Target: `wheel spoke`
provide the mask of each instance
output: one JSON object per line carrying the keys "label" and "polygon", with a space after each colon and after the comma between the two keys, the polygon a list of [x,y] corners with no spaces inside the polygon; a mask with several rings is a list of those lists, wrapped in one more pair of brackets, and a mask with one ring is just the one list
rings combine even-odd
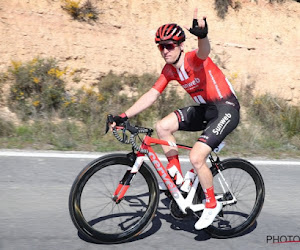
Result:
{"label": "wheel spoke", "polygon": [[127,170],[130,166],[126,156],[118,157],[111,157],[111,159],[101,161],[101,157],[98,163],[92,164],[82,171],[84,174],[80,176],[79,181],[75,181],[71,191],[72,199],[70,199],[70,213],[75,225],[81,233],[85,234],[95,242],[120,242],[130,238],[139,233],[147,226],[157,209],[159,194],[156,178],[148,166],[143,165],[139,173],[137,173],[125,195],[121,200],[117,202],[112,198],[117,186]]}
{"label": "wheel spoke", "polygon": [[[261,176],[256,168],[250,163],[243,160],[236,159],[232,160],[230,159],[224,161],[222,164],[223,168],[222,173],[229,187],[237,201],[233,204],[225,205],[222,210],[223,212],[223,216],[217,216],[212,225],[206,230],[215,237],[224,238],[232,237],[240,234],[250,226],[259,214],[263,205],[264,195],[264,184]],[[217,178],[220,174],[218,172],[214,172],[214,181],[215,193],[219,195],[223,193],[222,186],[226,187],[226,183],[219,184]],[[231,200],[232,198],[228,189],[223,197],[226,200]],[[258,205],[259,209],[254,209]]]}

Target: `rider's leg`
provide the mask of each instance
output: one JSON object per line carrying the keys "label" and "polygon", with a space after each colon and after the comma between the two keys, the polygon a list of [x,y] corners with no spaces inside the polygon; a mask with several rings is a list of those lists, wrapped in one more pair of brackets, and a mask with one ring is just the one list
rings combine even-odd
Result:
{"label": "rider's leg", "polygon": [[[213,177],[211,172],[206,162],[208,156],[211,151],[211,148],[207,145],[203,143],[199,142],[196,142],[190,153],[190,160],[196,171],[201,185],[203,190],[205,190],[210,189],[213,185]],[[213,194],[213,197],[209,197],[210,202],[209,202],[208,206],[213,207],[216,205],[215,198]]]}
{"label": "rider's leg", "polygon": [[190,153],[190,160],[196,171],[198,175],[199,180],[203,190],[204,190],[206,197],[206,203],[205,208],[201,217],[195,225],[195,228],[199,230],[208,227],[213,221],[215,217],[220,211],[222,207],[221,203],[217,202],[215,198],[213,186],[213,177],[211,172],[206,162],[208,156],[212,149],[207,145],[201,142],[196,142],[193,148]]}
{"label": "rider's leg", "polygon": [[[177,131],[179,127],[178,120],[175,114],[176,113],[171,113],[165,117],[161,120],[157,122],[156,127],[157,134],[160,139],[176,143],[175,136],[174,138],[173,133]],[[164,152],[167,157],[170,156],[178,155],[178,151],[177,147],[163,146],[162,147]]]}
{"label": "rider's leg", "polygon": [[[156,130],[159,138],[170,142],[176,143],[176,139],[173,135],[173,133],[177,131],[179,127],[178,119],[174,112],[172,113],[167,116],[161,120],[157,122],[156,126]],[[174,164],[181,174],[182,176],[182,173],[178,157],[178,148],[173,146],[167,146],[163,145],[162,147],[165,154],[169,162],[167,168],[171,168]]]}

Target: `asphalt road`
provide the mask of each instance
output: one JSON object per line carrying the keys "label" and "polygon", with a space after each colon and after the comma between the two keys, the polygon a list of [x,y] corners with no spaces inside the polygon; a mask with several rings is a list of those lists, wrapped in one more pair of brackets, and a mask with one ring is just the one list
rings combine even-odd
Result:
{"label": "asphalt road", "polygon": [[20,250],[85,249],[167,249],[295,249],[300,249],[300,242],[278,243],[285,241],[300,241],[300,161],[253,161],[263,175],[266,188],[266,197],[263,209],[255,225],[242,236],[236,238],[223,240],[210,238],[205,232],[195,230],[191,220],[179,222],[172,218],[166,205],[168,201],[163,193],[160,197],[160,204],[156,216],[153,221],[141,235],[133,241],[117,245],[103,245],[90,243],[80,238],[71,221],[68,210],[68,196],[73,181],[81,169],[90,161],[99,155],[83,154],[56,154],[29,152],[0,151],[0,250]]}

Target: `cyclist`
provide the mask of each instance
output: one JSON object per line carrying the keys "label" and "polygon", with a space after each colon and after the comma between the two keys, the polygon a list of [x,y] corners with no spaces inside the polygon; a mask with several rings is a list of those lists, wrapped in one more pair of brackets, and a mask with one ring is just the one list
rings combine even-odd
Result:
{"label": "cyclist", "polygon": [[[184,53],[184,48],[185,34],[182,28],[176,24],[166,24],[159,27],[156,33],[155,40],[162,56],[166,63],[162,71],[160,76],[151,89],[139,98],[130,108],[120,115],[114,116],[114,120],[117,125],[138,114],[153,104],[157,99],[171,80],[177,80],[198,105],[178,109],[157,122],[156,127],[159,138],[171,142],[176,142],[173,133],[179,130],[188,131],[203,131],[190,152],[190,160],[197,173],[201,185],[204,191],[206,197],[205,208],[200,219],[196,222],[195,227],[198,230],[208,227],[222,208],[222,204],[215,199],[212,174],[206,162],[209,153],[220,144],[227,135],[235,129],[239,122],[239,112],[240,106],[230,83],[218,67],[214,64],[209,56],[210,50],[210,43],[207,36],[208,32],[206,17],[197,20],[197,10],[195,8],[192,28],[187,28],[190,33],[198,37],[198,48],[188,53]],[[169,162],[167,168],[169,170],[175,166],[177,170],[181,173],[177,147],[167,146],[163,146],[164,152]]]}

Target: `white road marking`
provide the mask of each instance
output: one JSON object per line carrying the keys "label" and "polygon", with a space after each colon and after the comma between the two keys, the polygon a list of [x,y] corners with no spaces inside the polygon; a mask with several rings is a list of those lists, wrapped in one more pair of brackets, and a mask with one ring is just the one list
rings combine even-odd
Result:
{"label": "white road marking", "polygon": [[[52,151],[35,151],[13,150],[0,150],[0,158],[1,156],[6,157],[4,156],[11,157],[34,157],[57,158],[72,158],[77,159],[75,158],[88,159],[95,159],[100,157],[111,153],[112,152],[102,153],[104,152],[99,153],[95,152],[78,152],[70,151],[66,152]],[[262,160],[250,159],[244,158],[249,161],[255,165],[287,165],[300,166],[300,159],[292,160]],[[185,156],[180,158],[181,163],[182,162],[189,162],[189,158]],[[166,161],[165,157],[163,155],[161,160],[162,161]],[[225,159],[228,157],[224,157],[221,159]],[[118,153],[120,152],[115,152]]]}

